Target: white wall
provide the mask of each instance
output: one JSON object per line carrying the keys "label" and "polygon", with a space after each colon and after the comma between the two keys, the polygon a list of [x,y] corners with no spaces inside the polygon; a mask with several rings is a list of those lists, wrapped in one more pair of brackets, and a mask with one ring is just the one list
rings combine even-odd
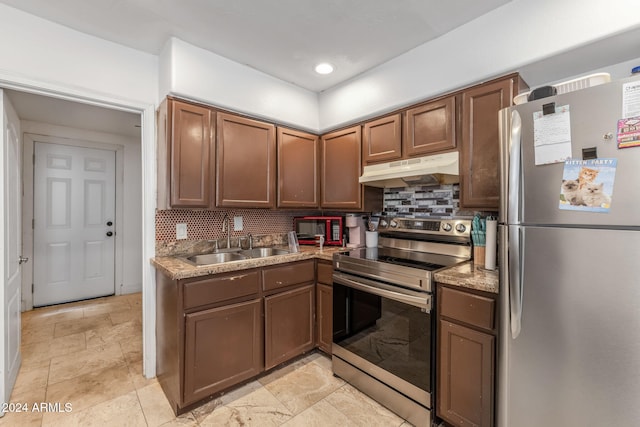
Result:
{"label": "white wall", "polygon": [[234,111],[242,112],[253,116],[315,132],[319,131],[319,122],[317,94],[273,77],[249,67],[232,61],[218,55],[194,46],[176,38],[171,38],[164,48],[160,58],[160,96],[172,94],[204,102]]}
{"label": "white wall", "polygon": [[38,83],[64,87],[64,92],[89,90],[116,99],[141,101],[147,103],[156,103],[158,86],[157,80],[158,70],[158,57],[72,30],[68,28],[0,4],[0,74],[8,74],[14,80]]}
{"label": "white wall", "polygon": [[118,234],[122,239],[123,243],[122,264],[122,283],[115,284],[122,287],[116,290],[116,294],[138,292],[142,291],[142,238],[141,234],[142,226],[142,193],[140,165],[141,161],[141,148],[140,139],[120,135],[84,130],[24,120],[22,120],[22,132],[87,142],[89,146],[95,143],[120,145],[124,147],[123,164],[123,209],[122,216],[117,225]]}
{"label": "white wall", "polygon": [[[422,45],[347,82],[319,94],[320,129],[328,130],[356,120],[376,115],[415,102],[501,75],[599,40],[639,27],[640,3],[636,0],[537,0],[515,0],[437,39]],[[547,74],[540,81],[547,81],[561,78],[567,73],[551,66],[544,69]],[[592,69],[604,64],[593,65],[609,54],[608,50],[601,50],[592,58],[593,62],[583,61],[583,69]],[[627,52],[627,58],[609,59],[609,64],[638,56],[637,42],[635,51]]]}

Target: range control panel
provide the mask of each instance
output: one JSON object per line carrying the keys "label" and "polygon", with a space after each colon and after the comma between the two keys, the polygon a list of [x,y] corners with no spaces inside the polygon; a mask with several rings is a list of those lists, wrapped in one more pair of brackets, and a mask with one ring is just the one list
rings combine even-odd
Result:
{"label": "range control panel", "polygon": [[433,235],[464,237],[469,237],[471,228],[471,220],[457,219],[440,219],[436,220],[428,219],[398,218],[381,218],[379,224],[378,231],[382,233],[388,232],[432,234]]}

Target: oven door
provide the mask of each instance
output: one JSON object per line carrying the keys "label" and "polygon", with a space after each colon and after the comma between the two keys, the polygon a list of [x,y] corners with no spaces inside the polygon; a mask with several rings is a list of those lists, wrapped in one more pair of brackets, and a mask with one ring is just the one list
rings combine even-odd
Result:
{"label": "oven door", "polygon": [[434,382],[432,378],[432,336],[434,332],[431,319],[432,294],[414,291],[336,271],[333,276],[333,355],[364,372],[427,408],[432,408],[431,392]]}

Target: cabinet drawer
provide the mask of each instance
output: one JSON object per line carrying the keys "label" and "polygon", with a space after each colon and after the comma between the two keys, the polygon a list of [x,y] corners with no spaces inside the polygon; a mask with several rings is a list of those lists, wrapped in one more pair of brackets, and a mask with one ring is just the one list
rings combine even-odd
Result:
{"label": "cabinet drawer", "polygon": [[313,259],[312,260],[304,261],[287,264],[269,268],[264,268],[262,272],[263,278],[263,289],[266,291],[302,283],[314,281],[315,278],[314,263]]}
{"label": "cabinet drawer", "polygon": [[491,330],[495,329],[495,300],[492,298],[473,294],[463,291],[441,286],[440,288],[440,315],[467,323],[484,329]]}
{"label": "cabinet drawer", "polygon": [[332,280],[333,270],[333,263],[327,263],[318,261],[317,268],[317,282],[318,282],[330,285],[334,282]]}
{"label": "cabinet drawer", "polygon": [[185,283],[184,288],[184,308],[187,309],[199,306],[216,303],[241,297],[259,293],[259,284],[260,278],[258,270],[250,270],[248,271],[242,271],[231,274],[209,276],[205,279]]}

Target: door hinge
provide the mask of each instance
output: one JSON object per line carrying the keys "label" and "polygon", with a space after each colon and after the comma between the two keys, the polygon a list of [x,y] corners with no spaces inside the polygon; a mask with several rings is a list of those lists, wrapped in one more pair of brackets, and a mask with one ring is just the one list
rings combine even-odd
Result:
{"label": "door hinge", "polygon": [[36,157],[35,153],[33,153],[32,158],[32,164],[35,165],[36,161]]}
{"label": "door hinge", "polygon": [[32,229],[35,229],[35,219],[32,219]]}
{"label": "door hinge", "polygon": [[34,285],[32,282],[32,295],[34,292]]}

